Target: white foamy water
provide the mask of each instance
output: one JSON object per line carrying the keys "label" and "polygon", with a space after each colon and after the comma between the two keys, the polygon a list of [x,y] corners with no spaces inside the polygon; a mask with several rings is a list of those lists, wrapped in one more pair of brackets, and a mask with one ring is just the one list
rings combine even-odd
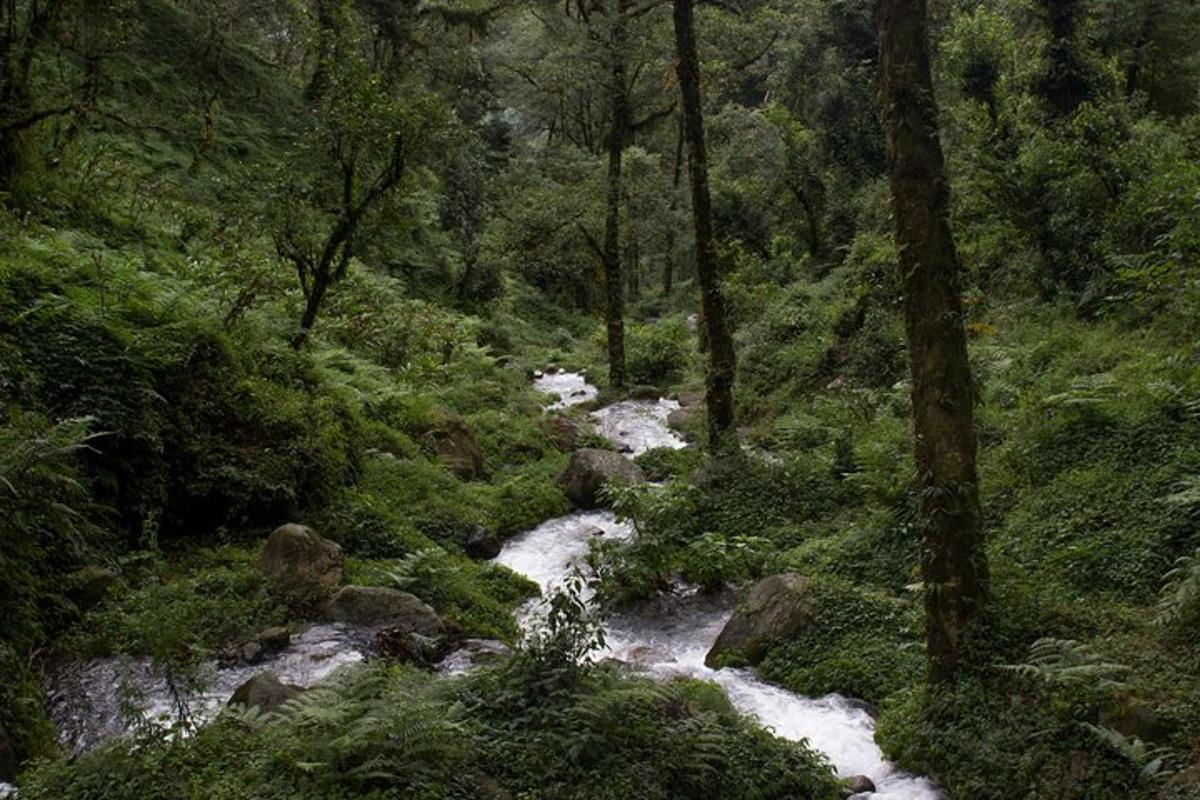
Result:
{"label": "white foamy water", "polygon": [[561,409],[576,405],[594,399],[599,392],[596,387],[588,383],[582,375],[576,373],[562,372],[544,373],[534,381],[535,390],[548,395],[557,396],[557,400],[548,407],[552,409]]}
{"label": "white foamy water", "polygon": [[680,407],[677,401],[662,399],[656,402],[628,400],[617,403],[598,410],[591,415],[599,434],[613,442],[619,449],[632,457],[654,448],[682,449],[687,444],[668,428],[666,420],[670,413]]}
{"label": "white foamy water", "polygon": [[[841,776],[866,775],[876,784],[876,793],[862,796],[884,800],[941,800],[945,796],[932,781],[902,772],[886,761],[874,738],[874,720],[861,704],[836,694],[814,699],[801,696],[764,682],[748,669],[711,670],[703,664],[707,651],[734,610],[732,597],[706,597],[680,586],[674,597],[665,597],[609,620],[606,651],[598,656],[615,658],[664,679],[681,675],[713,681],[723,687],[736,709],[753,716],[782,739],[804,740],[827,757]],[[550,521],[507,542],[497,561],[537,582],[544,592],[550,591],[586,559],[591,539],[600,531],[605,537],[626,538],[633,534],[629,524],[618,523],[609,512],[589,510]],[[625,401],[592,414],[600,433],[638,454],[652,447],[684,447],[684,443],[666,427],[666,417],[678,403]]]}
{"label": "white foamy water", "polygon": [[[826,755],[842,776],[865,774],[876,783],[877,793],[857,796],[891,800],[942,800],[943,795],[933,782],[901,772],[885,761],[874,739],[874,721],[861,705],[838,695],[809,699],[763,682],[750,669],[711,670],[704,666],[704,656],[733,611],[733,597],[700,595],[687,587],[677,587],[678,591],[609,621],[608,648],[598,656],[616,658],[663,679],[682,675],[713,681],[725,689],[733,705],[785,739],[802,740]],[[125,732],[117,689],[125,683],[139,695],[142,714],[170,722],[175,712],[172,693],[147,659],[99,659],[66,666],[54,679],[47,704],[66,748],[75,754]],[[209,683],[188,701],[195,722],[201,723],[214,717],[239,685],[260,672],[274,671],[283,682],[305,687],[315,684],[341,666],[363,660],[370,645],[370,632],[334,624],[313,626],[293,638],[289,648],[254,665],[224,669],[208,664]],[[497,560],[550,592],[587,559],[590,541],[597,536],[620,539],[632,536],[632,528],[606,511],[585,511],[554,519],[508,541]],[[592,414],[599,432],[635,455],[653,447],[683,448],[684,443],[666,427],[666,416],[679,405],[671,401],[625,401]],[[577,374],[556,373],[537,380],[538,389],[562,397],[553,407],[562,408],[596,397],[596,390]],[[465,649],[442,666],[447,673],[459,673],[473,668],[470,653]],[[531,603],[520,620],[527,624],[536,610]],[[481,643],[478,650],[501,652],[493,643]]]}
{"label": "white foamy water", "polygon": [[[54,676],[47,698],[48,713],[58,728],[61,744],[71,753],[81,753],[106,740],[126,733],[126,720],[122,712],[122,693],[145,719],[166,726],[175,722],[178,712],[175,697],[162,672],[154,667],[149,658],[103,658],[67,665]],[[201,689],[185,696],[192,723],[203,724],[217,715],[240,685],[261,672],[274,672],[282,682],[306,688],[324,679],[338,667],[363,660],[371,638],[360,630],[339,624],[313,625],[294,637],[287,648],[254,664],[220,669],[214,661],[201,666]]]}

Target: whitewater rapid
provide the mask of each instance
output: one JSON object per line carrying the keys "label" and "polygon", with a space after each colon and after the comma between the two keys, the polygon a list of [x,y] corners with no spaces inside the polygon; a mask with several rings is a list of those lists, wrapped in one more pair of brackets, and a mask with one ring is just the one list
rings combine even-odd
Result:
{"label": "whitewater rapid", "polygon": [[[855,796],[880,800],[943,800],[944,795],[932,781],[903,772],[887,762],[874,739],[874,720],[862,703],[834,694],[815,699],[798,695],[762,681],[751,669],[710,669],[703,664],[706,653],[733,612],[733,601],[727,594],[710,598],[682,586],[676,594],[606,620],[606,651],[599,656],[614,658],[662,679],[684,676],[712,681],[723,687],[734,706],[783,738],[804,741],[825,755],[841,776],[866,775],[876,784],[876,793]],[[631,527],[606,511],[583,511],[549,521],[508,541],[496,561],[538,583],[546,596],[585,561],[593,537],[623,539],[634,535]],[[686,444],[668,429],[666,418],[679,405],[671,400],[620,402],[590,414],[598,432],[632,457],[654,447],[682,448]],[[536,381],[538,390],[559,395],[559,407],[577,404],[569,393],[565,397],[556,389],[572,383],[561,373]],[[533,615],[527,609],[525,622]]]}

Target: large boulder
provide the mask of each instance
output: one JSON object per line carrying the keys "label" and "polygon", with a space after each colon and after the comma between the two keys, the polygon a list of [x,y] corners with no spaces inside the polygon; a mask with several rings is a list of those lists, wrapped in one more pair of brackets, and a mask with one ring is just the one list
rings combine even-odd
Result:
{"label": "large boulder", "polygon": [[423,439],[426,447],[436,455],[442,463],[459,477],[465,480],[477,479],[483,476],[484,459],[481,447],[470,429],[461,418],[445,410],[441,410],[437,414],[433,425],[425,433]]}
{"label": "large boulder", "polygon": [[251,678],[236,689],[228,705],[242,705],[250,707],[256,707],[265,712],[273,711],[287,701],[301,694],[304,690],[300,687],[283,683],[273,672],[263,672]]}
{"label": "large boulder", "polygon": [[341,588],[324,607],[324,616],[330,620],[365,627],[380,627],[387,626],[406,633],[413,632],[429,637],[436,637],[445,634],[444,623],[432,608],[411,593],[384,587],[351,586]]}
{"label": "large boulder", "polygon": [[336,543],[322,538],[307,526],[296,524],[285,524],[274,530],[269,538],[260,560],[260,567],[267,580],[285,590],[289,595],[318,597],[328,595],[340,582],[342,575],[343,556],[340,546]]}
{"label": "large boulder", "polygon": [[680,406],[686,408],[697,406],[701,406],[705,404],[706,394],[702,391],[695,391],[693,392],[682,392],[677,395],[676,399]]}
{"label": "large boulder", "polygon": [[613,481],[629,484],[638,484],[645,481],[644,474],[632,461],[618,453],[601,449],[584,448],[573,453],[567,467],[559,479],[569,500],[579,508],[589,509],[598,506],[597,493],[605,485]]}
{"label": "large boulder", "polygon": [[815,620],[818,611],[813,582],[808,578],[792,572],[769,577],[756,584],[723,629],[706,657],[705,664],[716,668],[725,658],[738,663],[759,664],[766,655],[766,647],[770,642],[784,640]]}

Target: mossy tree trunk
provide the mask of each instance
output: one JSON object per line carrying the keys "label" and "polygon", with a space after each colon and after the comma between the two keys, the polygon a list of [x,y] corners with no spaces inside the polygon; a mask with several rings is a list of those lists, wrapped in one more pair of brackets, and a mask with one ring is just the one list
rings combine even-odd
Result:
{"label": "mossy tree trunk", "polygon": [[948,219],[949,191],[938,131],[929,60],[925,0],[880,0],[880,103],[887,144],[895,233],[904,298],[904,312],[910,360],[916,463],[920,485],[920,511],[923,536],[921,559],[925,598],[928,678],[933,685],[952,681],[962,663],[966,633],[985,606],[988,580],[977,478],[973,383],[968,360],[962,310],[960,266]]}
{"label": "mossy tree trunk", "polygon": [[701,295],[701,322],[707,345],[706,400],[709,446],[714,451],[736,443],[733,432],[735,420],[732,392],[735,370],[735,355],[720,287],[720,277],[715,252],[700,87],[700,68],[695,39],[692,0],[674,0],[674,22],[677,52],[677,69],[683,104],[684,137],[687,143],[689,178],[692,198],[697,274]]}
{"label": "mossy tree trunk", "polygon": [[620,240],[620,220],[622,189],[622,164],[623,154],[630,127],[630,105],[624,55],[626,44],[626,15],[629,0],[619,0],[612,24],[610,48],[610,99],[611,121],[607,145],[608,154],[606,216],[602,255],[603,259],[605,294],[605,314],[609,363],[609,383],[614,388],[624,388],[627,382],[625,356],[624,325],[624,305]]}
{"label": "mossy tree trunk", "polygon": [[65,10],[66,0],[51,0],[30,5],[4,0],[0,5],[0,187],[7,186],[20,170],[22,150],[29,130],[42,120],[69,113],[74,105],[50,109],[35,109],[30,85],[32,68],[37,49],[52,36]]}

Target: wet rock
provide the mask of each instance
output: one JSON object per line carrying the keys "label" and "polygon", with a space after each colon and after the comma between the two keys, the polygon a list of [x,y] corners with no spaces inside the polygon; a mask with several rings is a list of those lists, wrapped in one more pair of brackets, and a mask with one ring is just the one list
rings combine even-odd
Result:
{"label": "wet rock", "polygon": [[870,778],[864,775],[855,775],[843,780],[843,785],[842,794],[843,798],[848,798],[862,794],[873,794],[876,790],[876,786]]}
{"label": "wet rock", "polygon": [[244,662],[250,664],[255,664],[262,660],[263,656],[265,655],[264,650],[261,644],[253,640],[246,643],[241,647],[239,655]]}
{"label": "wet rock", "polygon": [[607,535],[604,529],[597,526],[589,529],[586,534],[589,538],[596,537],[601,537]]}
{"label": "wet rock", "polygon": [[511,655],[512,649],[499,640],[473,638],[464,640],[460,643],[461,649],[469,653],[473,663],[479,663],[498,660]]}
{"label": "wet rock", "polygon": [[508,657],[512,652],[510,648],[500,641],[488,639],[465,639],[458,643],[458,649],[446,656],[439,664],[438,669],[449,674],[462,674],[470,671],[480,664],[491,662]]}
{"label": "wet rock", "polygon": [[721,632],[705,659],[706,666],[716,667],[724,657],[756,666],[765,657],[767,645],[771,642],[786,639],[804,626],[814,622],[817,611],[812,580],[792,572],[768,577],[755,585]]}
{"label": "wet rock", "polygon": [[577,507],[587,509],[594,508],[598,505],[597,494],[602,487],[614,481],[630,484],[639,484],[645,481],[644,474],[633,462],[621,454],[605,450],[586,448],[577,451],[573,454],[567,467],[559,479],[569,500]]}
{"label": "wet rock", "polygon": [[297,524],[285,524],[272,532],[260,560],[261,570],[267,579],[284,587],[291,593],[302,593],[317,596],[327,595],[341,581],[343,558],[340,546],[317,535],[311,528]]}
{"label": "wet rock", "polygon": [[853,698],[845,698],[846,705],[864,712],[873,719],[878,720],[879,716],[879,711],[876,706],[864,700]]}
{"label": "wet rock", "polygon": [[88,565],[70,574],[66,577],[67,596],[81,612],[85,612],[98,604],[105,598],[109,591],[120,579],[118,573],[106,567],[95,565]]}
{"label": "wet rock", "polygon": [[632,388],[629,392],[629,398],[632,400],[653,402],[657,402],[662,396],[658,388],[647,385],[640,385]]}
{"label": "wet rock", "polygon": [[440,461],[459,477],[465,480],[475,479],[483,476],[483,452],[470,429],[460,417],[446,410],[440,410],[436,415],[433,426],[425,432],[423,440],[426,447],[437,455]]}
{"label": "wet rock", "polygon": [[290,645],[290,632],[286,627],[278,626],[266,629],[247,641],[235,646],[222,650],[218,658],[219,665],[224,668],[232,667],[242,664],[256,664],[269,655],[282,651]]}
{"label": "wet rock", "polygon": [[290,630],[284,626],[275,626],[262,630],[253,638],[266,652],[273,653],[281,651],[285,649],[290,645],[291,635]]}
{"label": "wet rock", "polygon": [[541,428],[553,444],[560,450],[569,451],[576,448],[582,436],[582,429],[574,420],[567,416],[559,414],[552,414],[545,417],[541,423]]}
{"label": "wet rock", "polygon": [[501,542],[497,537],[480,526],[473,526],[467,535],[464,545],[464,550],[470,558],[478,560],[488,560],[496,558],[500,554],[502,547]]}
{"label": "wet rock", "polygon": [[11,781],[15,779],[17,771],[18,765],[13,745],[4,727],[0,723],[0,781]]}
{"label": "wet rock", "polygon": [[304,690],[300,687],[282,682],[275,673],[265,672],[254,676],[237,688],[229,701],[229,705],[241,705],[258,708],[264,712],[273,711],[287,701],[302,694]]}
{"label": "wet rock", "polygon": [[411,630],[406,630],[404,626],[396,627],[390,626],[381,629],[376,633],[375,642],[380,654],[400,662],[416,664],[420,666],[431,667],[443,660],[449,651],[449,644],[445,636],[426,636]]}
{"label": "wet rock", "polygon": [[411,593],[384,587],[367,587],[350,585],[339,590],[324,608],[324,615],[332,621],[367,627],[387,626],[432,637],[440,636],[445,633],[445,626],[434,610]]}
{"label": "wet rock", "polygon": [[698,406],[703,406],[705,402],[706,393],[700,390],[695,392],[684,392],[680,393],[676,396],[676,400],[682,408],[688,408]]}

